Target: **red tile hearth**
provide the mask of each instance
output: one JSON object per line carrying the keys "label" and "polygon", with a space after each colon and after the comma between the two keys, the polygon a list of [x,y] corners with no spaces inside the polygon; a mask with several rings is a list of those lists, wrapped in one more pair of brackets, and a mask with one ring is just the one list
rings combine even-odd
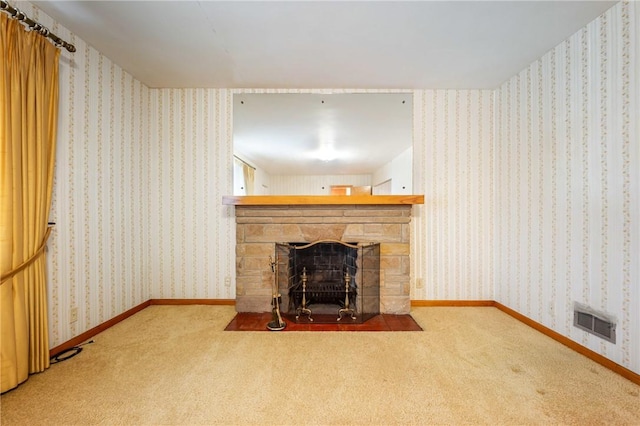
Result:
{"label": "red tile hearth", "polygon": [[[286,325],[284,331],[423,331],[421,328],[410,315],[380,314],[362,323],[355,324],[343,323],[312,323],[305,320],[298,322],[287,317],[284,318]],[[225,331],[269,331],[266,326],[272,319],[272,313],[249,313],[238,313],[225,329]]]}

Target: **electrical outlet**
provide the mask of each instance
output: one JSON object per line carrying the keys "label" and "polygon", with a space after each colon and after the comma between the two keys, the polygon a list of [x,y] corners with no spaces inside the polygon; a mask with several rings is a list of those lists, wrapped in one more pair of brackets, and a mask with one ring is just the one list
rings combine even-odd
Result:
{"label": "electrical outlet", "polygon": [[70,311],[70,323],[73,323],[77,321],[78,319],[78,309],[77,307],[73,307]]}
{"label": "electrical outlet", "polygon": [[423,283],[423,279],[421,278],[417,278],[416,281],[416,289],[422,289],[424,285]]}
{"label": "electrical outlet", "polygon": [[226,276],[225,279],[225,287],[230,287],[231,285],[231,278],[230,276]]}

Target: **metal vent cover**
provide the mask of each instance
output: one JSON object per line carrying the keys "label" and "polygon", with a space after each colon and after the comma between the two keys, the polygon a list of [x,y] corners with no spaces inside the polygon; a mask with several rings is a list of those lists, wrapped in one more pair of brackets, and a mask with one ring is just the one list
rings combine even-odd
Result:
{"label": "metal vent cover", "polygon": [[604,339],[612,343],[616,344],[616,335],[615,331],[616,325],[615,320],[608,315],[598,312],[587,306],[576,303],[574,307],[574,326]]}
{"label": "metal vent cover", "polygon": [[578,311],[574,311],[575,317],[576,324],[575,325],[581,328],[589,330],[592,330],[593,320],[593,315]]}

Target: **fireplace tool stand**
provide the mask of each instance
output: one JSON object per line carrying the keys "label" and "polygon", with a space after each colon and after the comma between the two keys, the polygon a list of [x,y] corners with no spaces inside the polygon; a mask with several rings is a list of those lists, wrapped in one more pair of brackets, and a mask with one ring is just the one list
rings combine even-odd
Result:
{"label": "fireplace tool stand", "polygon": [[267,324],[267,328],[272,331],[278,331],[283,330],[286,326],[286,324],[282,318],[280,310],[281,296],[277,291],[278,286],[277,285],[276,263],[270,258],[270,264],[272,272],[274,276],[272,292],[272,320]]}
{"label": "fireplace tool stand", "polygon": [[311,310],[307,307],[306,292],[306,286],[307,280],[306,267],[303,267],[302,276],[302,299],[301,304],[296,310],[296,319],[297,321],[302,313],[308,315],[308,318],[312,323],[313,319],[311,316]]}
{"label": "fireplace tool stand", "polygon": [[349,289],[350,285],[351,277],[348,271],[345,274],[345,298],[344,307],[338,311],[339,316],[337,319],[338,322],[342,319],[343,315],[350,314],[352,320],[355,320],[356,318],[354,309],[349,307]]}

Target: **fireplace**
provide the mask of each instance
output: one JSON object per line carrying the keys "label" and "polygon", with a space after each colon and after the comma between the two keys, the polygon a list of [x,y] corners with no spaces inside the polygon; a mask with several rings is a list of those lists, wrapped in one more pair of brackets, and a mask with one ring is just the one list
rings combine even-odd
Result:
{"label": "fireplace", "polygon": [[[270,312],[273,291],[276,278],[271,263],[276,256],[277,244],[289,245],[293,243],[303,245],[322,240],[333,240],[343,242],[355,242],[359,245],[365,246],[371,242],[379,243],[379,262],[376,294],[379,298],[378,307],[381,314],[408,314],[410,310],[411,218],[412,204],[423,204],[423,196],[299,196],[246,196],[242,197],[226,197],[225,204],[235,205],[236,235],[236,297],[235,304],[237,312]],[[355,296],[357,309],[363,308],[362,303],[369,303],[367,290],[363,293],[362,288],[363,280],[356,274],[356,283],[360,288]],[[288,287],[280,283],[278,290],[286,300],[281,306],[289,310]],[[322,306],[314,306],[312,310],[312,318],[320,314]],[[331,306],[331,315],[335,316],[335,306]],[[280,263],[277,269],[282,270]],[[308,316],[303,314],[302,319]]]}
{"label": "fireplace", "polygon": [[310,243],[278,243],[275,250],[276,254],[278,293],[282,295],[282,312],[291,320],[298,322],[333,323],[340,322],[361,323],[380,313],[380,243],[350,243],[334,240],[321,240]]}

